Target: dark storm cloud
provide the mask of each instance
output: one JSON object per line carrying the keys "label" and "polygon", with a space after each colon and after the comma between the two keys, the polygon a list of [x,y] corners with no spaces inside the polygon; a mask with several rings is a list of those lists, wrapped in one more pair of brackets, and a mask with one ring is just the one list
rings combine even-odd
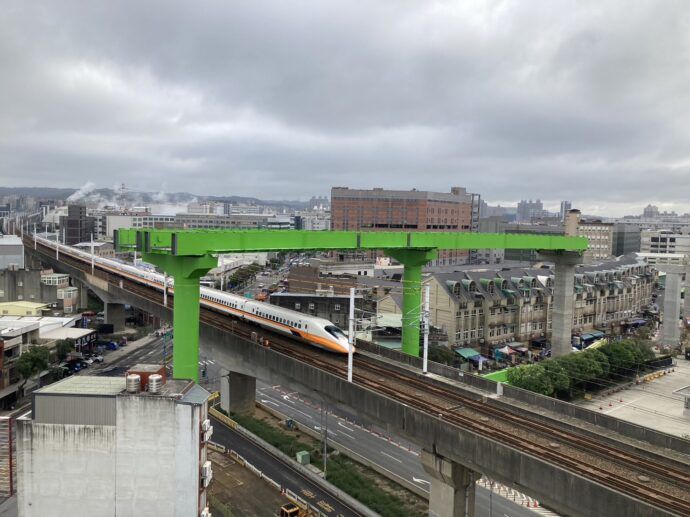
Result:
{"label": "dark storm cloud", "polygon": [[533,2],[507,1],[463,2],[162,2],[2,2],[0,14],[0,178],[5,185],[79,186],[89,180],[105,187],[123,181],[135,188],[158,190],[163,182],[169,190],[294,198],[326,193],[332,185],[441,189],[460,184],[492,201],[539,197],[552,202],[572,198],[582,209],[619,213],[638,212],[649,200],[682,211],[690,209],[689,154],[690,58],[690,6],[684,1]]}

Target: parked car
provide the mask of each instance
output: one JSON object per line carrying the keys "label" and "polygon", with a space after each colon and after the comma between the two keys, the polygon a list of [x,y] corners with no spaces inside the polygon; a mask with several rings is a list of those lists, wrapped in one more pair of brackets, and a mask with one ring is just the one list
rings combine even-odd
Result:
{"label": "parked car", "polygon": [[118,348],[118,347],[117,343],[113,342],[109,342],[106,346],[106,349],[109,350],[117,350]]}
{"label": "parked car", "polygon": [[98,354],[91,357],[91,359],[96,363],[103,363],[104,358],[103,357],[102,355]]}

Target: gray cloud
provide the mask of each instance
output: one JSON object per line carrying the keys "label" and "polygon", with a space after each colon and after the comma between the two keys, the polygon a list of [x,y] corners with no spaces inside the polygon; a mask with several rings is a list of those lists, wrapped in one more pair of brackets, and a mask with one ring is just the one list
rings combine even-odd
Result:
{"label": "gray cloud", "polygon": [[200,194],[236,194],[270,198],[305,198],[338,185],[441,189],[460,184],[492,201],[539,197],[551,203],[570,198],[583,209],[617,214],[638,212],[649,200],[680,211],[690,210],[689,154],[690,112],[690,6],[683,0],[659,2],[613,0],[594,3],[537,1],[433,2],[203,2],[24,2],[7,0],[0,8],[0,181],[5,185],[79,186],[89,181],[104,187],[123,180],[134,188],[184,190]]}

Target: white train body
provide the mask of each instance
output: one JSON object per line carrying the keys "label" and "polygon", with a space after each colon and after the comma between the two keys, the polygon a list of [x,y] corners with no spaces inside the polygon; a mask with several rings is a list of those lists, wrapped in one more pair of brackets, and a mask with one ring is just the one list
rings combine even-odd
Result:
{"label": "white train body", "polygon": [[[264,328],[294,337],[313,345],[337,353],[348,353],[348,340],[342,330],[328,320],[312,316],[266,303],[253,300],[207,287],[200,287],[201,305],[212,310],[234,316],[239,319],[247,320]],[[139,268],[117,260],[94,256],[87,252],[60,244],[59,253],[69,255],[89,263],[93,260],[100,269],[113,272],[163,292],[164,276],[159,273]],[[55,249],[57,244],[53,241],[39,237],[35,238],[44,245]],[[168,293],[174,294],[174,281],[168,277],[167,284]]]}

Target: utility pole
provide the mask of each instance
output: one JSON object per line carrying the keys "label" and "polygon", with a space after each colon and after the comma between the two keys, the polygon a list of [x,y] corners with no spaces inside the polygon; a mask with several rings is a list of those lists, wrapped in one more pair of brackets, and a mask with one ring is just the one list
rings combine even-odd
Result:
{"label": "utility pole", "polygon": [[355,307],[355,287],[350,288],[349,317],[348,346],[348,382],[352,384],[353,374],[353,355],[355,340],[355,321],[354,317]]}
{"label": "utility pole", "polygon": [[34,223],[34,248],[36,251],[37,247],[37,246],[36,223]]}
{"label": "utility pole", "polygon": [[94,248],[93,233],[91,233],[90,239],[91,259],[91,271],[92,277],[94,274],[95,265],[94,252]]}
{"label": "utility pole", "polygon": [[322,429],[324,433],[323,446],[323,470],[324,480],[327,476],[327,443],[328,421],[328,413],[326,409],[325,399],[322,399],[321,413],[322,419]]}
{"label": "utility pole", "polygon": [[56,233],[56,240],[55,238],[56,246],[56,260],[59,260],[59,249],[60,243],[59,230],[57,230]]}
{"label": "utility pole", "polygon": [[430,290],[430,286],[428,283],[425,287],[424,305],[423,320],[423,373],[427,375],[428,369],[428,352],[429,330],[429,306]]}
{"label": "utility pole", "polygon": [[167,307],[167,273],[163,272],[163,303],[164,307]]}

